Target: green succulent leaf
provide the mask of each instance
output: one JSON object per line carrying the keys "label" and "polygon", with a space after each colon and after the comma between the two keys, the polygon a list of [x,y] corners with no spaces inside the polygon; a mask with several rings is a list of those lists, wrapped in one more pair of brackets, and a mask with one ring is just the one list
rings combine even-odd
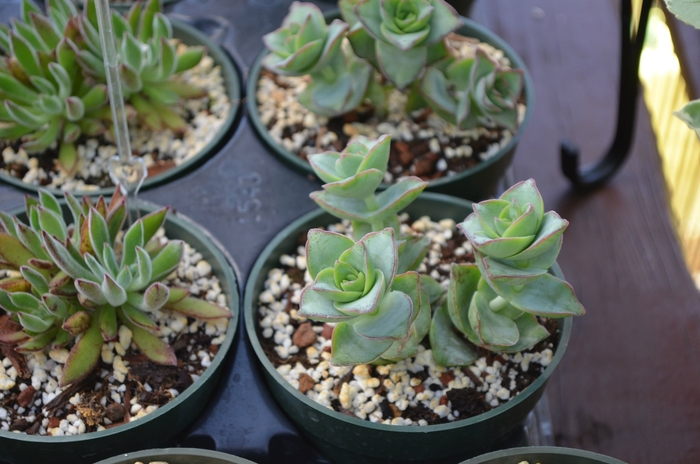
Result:
{"label": "green succulent leaf", "polygon": [[48,253],[57,266],[69,276],[74,279],[94,280],[92,273],[77,260],[72,255],[66,247],[61,242],[50,235],[46,231],[42,231],[42,239]]}
{"label": "green succulent leaf", "polygon": [[76,336],[86,331],[90,327],[91,323],[91,318],[90,314],[85,311],[78,311],[67,319],[63,324],[61,328],[69,333],[74,336]]}
{"label": "green succulent leaf", "polygon": [[93,317],[88,328],[78,340],[71,350],[64,366],[63,375],[60,381],[60,385],[65,385],[80,381],[84,378],[96,367],[100,357],[103,341],[98,318]]}
{"label": "green succulent leaf", "polygon": [[79,293],[88,300],[92,302],[97,305],[103,305],[108,303],[104,293],[101,286],[94,282],[88,280],[82,279],[75,279],[75,286]]}
{"label": "green succulent leaf", "polygon": [[28,264],[29,259],[34,258],[34,254],[24,246],[18,238],[5,233],[0,233],[0,257],[2,262],[7,263],[13,266],[13,268],[18,269],[22,266]]}
{"label": "green succulent leaf", "polygon": [[346,322],[340,322],[335,328],[333,332],[332,343],[332,355],[331,362],[337,366],[370,363],[378,359],[394,342],[390,339],[369,339],[364,337],[356,332],[352,325]]}
{"label": "green succulent leaf", "polygon": [[146,357],[152,361],[160,364],[169,365],[177,365],[177,359],[173,350],[169,345],[153,334],[125,319],[121,320],[132,332],[132,340]]}
{"label": "green succulent leaf", "polygon": [[165,278],[176,269],[182,257],[184,250],[184,246],[182,241],[170,241],[156,256],[152,258],[152,274],[151,281],[159,281]]}
{"label": "green succulent leaf", "polygon": [[109,304],[116,307],[124,304],[127,300],[127,295],[125,290],[117,284],[115,280],[107,274],[104,274],[101,286],[103,294],[105,298]]}
{"label": "green succulent leaf", "polygon": [[318,273],[322,270],[328,268],[333,268],[337,259],[347,250],[355,244],[353,240],[341,234],[330,232],[320,229],[312,229],[308,232],[307,249],[307,266],[312,278],[315,279]]}
{"label": "green succulent leaf", "polygon": [[381,339],[402,340],[407,338],[409,334],[408,331],[414,310],[413,303],[410,297],[403,292],[392,291],[385,294],[378,306],[376,312],[364,316],[353,323],[353,327],[359,335],[372,339]]}
{"label": "green succulent leaf", "polygon": [[118,335],[118,328],[116,310],[114,307],[108,305],[103,307],[102,307],[99,313],[99,319],[100,331],[105,342],[115,340]]}
{"label": "green succulent leaf", "polygon": [[[233,316],[229,310],[218,305],[203,299],[191,297],[186,297],[176,302],[167,302],[162,308],[178,312],[187,316],[203,320],[210,319],[229,318]],[[171,297],[173,292],[171,288]]]}
{"label": "green succulent leaf", "polygon": [[19,81],[13,76],[0,72],[0,88],[2,88],[3,96],[13,102],[21,104],[30,104],[38,98],[39,94]]}
{"label": "green succulent leaf", "polygon": [[469,321],[476,334],[481,342],[486,345],[497,346],[511,346],[518,342],[519,338],[519,334],[516,323],[508,317],[498,314],[491,309],[488,302],[481,293],[475,292],[469,308]]}
{"label": "green succulent leaf", "polygon": [[23,126],[33,129],[37,129],[44,125],[50,115],[43,115],[36,112],[20,106],[10,100],[6,100],[4,103],[7,111],[15,122]]}
{"label": "green succulent leaf", "polygon": [[36,352],[44,350],[55,338],[58,331],[58,327],[53,327],[44,332],[33,335],[28,340],[18,344],[14,350],[20,353]]}
{"label": "green succulent leaf", "polygon": [[45,45],[47,51],[55,49],[61,39],[61,34],[54,24],[46,17],[37,12],[32,12],[30,15],[32,25]]}
{"label": "green succulent leaf", "polygon": [[128,303],[121,306],[118,310],[120,317],[139,327],[152,332],[157,332],[161,329],[142,311]]}
{"label": "green succulent leaf", "polygon": [[435,312],[430,329],[429,338],[433,356],[435,360],[439,365],[446,366],[467,366],[475,362],[479,356],[477,352],[468,344],[464,338],[456,333],[446,306],[444,305]]}
{"label": "green succulent leaf", "polygon": [[39,294],[43,294],[48,293],[49,289],[49,285],[47,281],[45,276],[40,272],[31,267],[27,266],[21,266],[20,271],[22,275],[31,285],[35,291]]}
{"label": "green succulent leaf", "polygon": [[52,327],[53,323],[38,316],[20,311],[17,314],[20,323],[27,331],[39,334],[46,331]]}
{"label": "green succulent leaf", "polygon": [[338,322],[347,320],[353,317],[342,312],[335,308],[333,301],[315,291],[311,287],[307,287],[301,292],[300,303],[300,308],[298,312],[299,316],[310,318],[317,321],[324,322]]}
{"label": "green succulent leaf", "polygon": [[24,71],[30,76],[43,76],[43,75],[36,50],[29,44],[27,40],[13,31],[10,31],[9,36],[11,53],[17,60]]}
{"label": "green succulent leaf", "polygon": [[177,59],[177,63],[175,69],[175,73],[179,73],[187,70],[192,68],[198,64],[201,60],[204,54],[204,49],[201,47],[188,47],[184,52],[178,55]]}

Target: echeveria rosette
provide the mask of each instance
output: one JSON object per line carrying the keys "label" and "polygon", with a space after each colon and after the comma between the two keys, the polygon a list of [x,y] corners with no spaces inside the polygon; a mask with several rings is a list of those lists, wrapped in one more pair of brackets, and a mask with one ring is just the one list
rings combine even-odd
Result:
{"label": "echeveria rosette", "polygon": [[427,69],[420,85],[421,93],[432,109],[445,120],[456,125],[462,129],[474,128],[483,123],[496,124],[515,132],[518,126],[518,101],[522,92],[524,70],[505,68],[478,47],[475,57],[458,60],[446,60]]}
{"label": "echeveria rosette", "polygon": [[264,58],[263,65],[270,70],[278,74],[290,76],[300,76],[320,71],[339,51],[348,25],[340,20],[334,20],[330,25],[326,25],[326,21],[320,9],[314,4],[294,1],[291,6],[288,14],[284,19],[281,27],[277,30],[263,36],[263,41],[271,53]]}
{"label": "echeveria rosette", "polygon": [[353,221],[356,239],[371,231],[377,231],[387,227],[392,227],[398,231],[398,220],[396,214],[414,200],[428,184],[416,177],[405,178],[377,195],[374,194],[384,177],[389,157],[391,138],[386,134],[375,141],[363,137],[353,138],[342,153],[328,152],[309,156],[311,165],[319,177],[327,183],[323,185],[323,191],[313,192],[310,196],[320,207],[339,218]]}
{"label": "echeveria rosette", "polygon": [[[362,26],[366,32],[362,32],[355,22],[349,36],[357,55],[375,61],[381,72],[399,89],[404,89],[421,77],[426,66],[446,56],[447,52],[442,39],[461,25],[461,20],[453,8],[442,0],[360,0],[354,7],[354,17]],[[345,7],[341,11],[349,9]]]}
{"label": "echeveria rosette", "polygon": [[[318,229],[309,230],[307,245],[307,262],[309,272],[314,281],[303,290],[298,315],[317,321],[337,323],[332,338],[332,362],[337,365],[361,364],[379,361],[386,355],[401,356],[410,349],[410,340],[413,332],[424,331],[425,317],[421,302],[428,298],[420,293],[420,277],[413,271],[396,276],[398,257],[393,228],[388,228],[381,231],[369,233],[357,242],[343,235]],[[412,324],[417,321],[422,326],[412,329]]]}
{"label": "echeveria rosette", "polygon": [[538,323],[535,316],[558,317],[582,315],[585,311],[568,283],[547,272],[554,263],[561,247],[564,229],[569,225],[554,212],[545,213],[542,199],[533,179],[514,185],[498,199],[473,204],[474,212],[459,226],[465,233],[474,249],[476,265],[453,265],[447,301],[447,311],[454,325],[473,342],[492,350],[511,352],[529,348],[548,335]]}
{"label": "echeveria rosette", "polygon": [[66,198],[74,220],[70,228],[64,221],[60,205],[50,193],[40,191],[40,201],[27,198],[28,226],[5,214],[0,215],[3,231],[0,235],[0,261],[3,266],[20,270],[22,277],[0,282],[0,306],[9,312],[22,328],[10,334],[4,334],[0,342],[13,345],[19,351],[34,351],[66,345],[75,340],[64,368],[61,384],[73,383],[86,376],[97,364],[103,343],[117,338],[118,321],[132,330],[133,340],[146,357],[158,363],[175,365],[176,360],[173,350],[157,336],[160,328],[150,319],[150,314],[162,309],[177,311],[191,317],[202,319],[230,317],[229,311],[214,304],[190,296],[186,289],[170,288],[161,281],[177,268],[183,252],[183,242],[175,241],[162,244],[152,239],[165,220],[167,208],[150,213],[134,223],[124,234],[120,256],[116,252],[115,241],[126,216],[125,198],[117,192],[108,206],[101,196],[95,203],[86,196],[81,203],[68,194]]}

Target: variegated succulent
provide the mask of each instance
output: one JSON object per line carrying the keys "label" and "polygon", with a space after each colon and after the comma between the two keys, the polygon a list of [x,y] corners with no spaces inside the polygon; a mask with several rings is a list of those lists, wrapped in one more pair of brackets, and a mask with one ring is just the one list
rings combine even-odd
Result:
{"label": "variegated succulent", "polygon": [[28,225],[4,213],[0,213],[0,266],[20,272],[0,281],[0,304],[17,324],[17,330],[0,334],[0,342],[14,346],[16,351],[25,352],[71,346],[69,357],[64,367],[61,384],[69,384],[86,376],[97,365],[103,343],[116,339],[120,323],[131,330],[134,342],[146,357],[157,363],[175,365],[176,361],[174,350],[158,337],[159,328],[150,315],[164,308],[200,319],[231,317],[228,310],[210,302],[190,296],[187,289],[169,287],[162,281],[177,268],[183,253],[183,242],[177,241],[161,242],[153,237],[164,222],[168,208],[158,210],[138,220],[118,239],[126,214],[125,198],[117,191],[109,206],[101,196],[95,203],[86,196],[81,203],[69,194],[65,195],[73,220],[69,226],[64,219],[61,206],[51,194],[41,190],[39,201],[27,197]]}
{"label": "variegated succulent", "polygon": [[348,25],[339,20],[334,20],[330,25],[326,25],[325,18],[318,7],[310,3],[293,2],[288,15],[284,19],[281,28],[262,37],[270,52],[263,61],[264,66],[276,73],[289,76],[309,76],[310,82],[299,98],[299,102],[315,113],[324,116],[334,116],[349,112],[360,105],[372,80],[372,68],[363,60],[358,59],[347,46],[342,45]]}
{"label": "variegated succulent", "polygon": [[461,19],[454,9],[443,0],[339,0],[339,5],[344,18],[350,25],[348,37],[357,55],[374,63],[384,76],[399,89],[405,89],[420,78],[428,65],[448,55],[443,40],[449,33],[461,26]]}
{"label": "variegated succulent", "polygon": [[79,164],[75,143],[80,134],[97,135],[105,130],[104,121],[109,118],[106,86],[82,74],[76,62],[77,47],[70,37],[65,36],[64,31],[77,13],[70,0],[47,0],[48,17],[43,16],[31,0],[21,0],[22,19],[13,21],[11,30],[0,25],[0,48],[7,55],[0,65],[0,139],[23,139],[22,147],[29,153],[40,153],[57,143],[59,167],[67,174],[73,173]]}
{"label": "variegated succulent", "polygon": [[[199,46],[183,47],[180,52],[172,39],[172,26],[167,17],[163,15],[160,0],[149,0],[144,4],[136,1],[125,17],[113,12],[112,18],[113,26],[121,61],[119,69],[124,97],[134,108],[137,116],[142,123],[154,130],[160,130],[167,127],[177,132],[184,132],[187,125],[175,108],[182,98],[200,97],[206,94],[204,90],[176,79],[176,75],[197,65],[203,57],[204,48]],[[83,14],[77,17],[76,23],[83,45],[76,58],[87,74],[100,81],[105,81],[105,68],[99,34],[95,0],[86,0]]]}
{"label": "variegated succulent", "polygon": [[339,218],[352,220],[355,240],[340,234],[314,229],[309,232],[306,250],[307,265],[313,281],[302,292],[299,315],[318,321],[337,323],[332,336],[332,363],[347,364],[394,362],[415,354],[418,346],[429,331],[433,357],[440,365],[469,365],[478,358],[473,344],[495,351],[514,352],[530,348],[549,335],[536,316],[555,318],[580,315],[585,312],[569,284],[548,272],[554,264],[562,244],[562,234],[568,223],[553,212],[545,213],[542,199],[532,179],[516,184],[498,199],[473,204],[474,212],[459,226],[472,244],[477,264],[453,264],[447,293],[435,279],[415,272],[426,255],[430,240],[423,236],[400,236],[397,212],[411,203],[426,185],[414,177],[393,185],[378,195],[374,196],[388,166],[390,136],[383,136],[376,141],[361,137],[353,139],[342,153],[329,152],[310,156],[310,162],[318,176],[325,181],[324,190],[310,194],[320,207]]}
{"label": "variegated succulent", "polygon": [[485,124],[493,125],[494,123],[515,132],[518,126],[518,103],[523,87],[523,70],[504,68],[479,47],[474,57],[458,60],[450,59],[428,69],[420,85],[421,92],[428,104],[439,116],[463,129],[469,129]]}
{"label": "variegated succulent", "polygon": [[[569,223],[553,211],[545,213],[542,198],[532,179],[517,184],[505,192],[500,198],[473,204],[474,212],[459,226],[469,240],[474,250],[476,264],[453,265],[446,306],[440,309],[442,320],[430,334],[438,348],[450,337],[448,320],[473,343],[493,351],[516,352],[530,348],[549,335],[547,330],[538,323],[536,315],[557,318],[584,314],[585,310],[575,296],[571,285],[548,272],[554,264],[561,248],[564,231]],[[451,350],[441,353],[446,359],[455,356],[466,357],[467,349],[460,353],[456,344],[451,344]]]}

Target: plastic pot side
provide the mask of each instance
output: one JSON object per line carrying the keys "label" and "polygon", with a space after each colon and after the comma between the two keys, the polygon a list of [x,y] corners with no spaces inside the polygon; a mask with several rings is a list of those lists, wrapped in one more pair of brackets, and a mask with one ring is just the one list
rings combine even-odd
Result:
{"label": "plastic pot side", "polygon": [[[173,30],[173,37],[179,39],[187,45],[203,45],[207,50],[207,55],[213,59],[216,65],[220,66],[225,88],[231,103],[230,111],[219,132],[203,147],[199,153],[186,160],[181,164],[152,177],[147,177],[142,184],[141,190],[146,190],[174,180],[184,175],[201,164],[216,153],[232,130],[233,124],[240,109],[241,82],[231,59],[223,49],[214,43],[205,35],[195,28],[181,21],[171,19]],[[32,184],[28,184],[4,171],[0,171],[0,181],[10,184],[16,187],[36,194],[39,188],[43,188],[58,196],[63,196],[63,190],[44,187]],[[102,195],[108,196],[113,193],[114,187],[91,190],[70,191],[77,197],[85,195],[95,196]]]}
{"label": "plastic pot side", "polygon": [[95,464],[133,464],[138,461],[146,463],[154,461],[164,461],[171,464],[254,464],[253,462],[239,457],[220,452],[201,449],[189,448],[166,448],[164,449],[154,449],[125,454],[101,461]]}
{"label": "plastic pot side", "polygon": [[[462,17],[463,25],[457,30],[458,34],[476,38],[501,50],[510,59],[512,67],[524,69],[524,89],[526,112],[521,125],[508,144],[491,157],[463,171],[453,175],[429,181],[427,190],[472,200],[479,200],[494,196],[498,190],[500,182],[511,163],[518,143],[532,116],[534,108],[534,85],[529,72],[520,56],[501,38],[486,28],[467,18]],[[257,85],[262,69],[262,60],[268,53],[265,49],[257,58],[250,70],[247,85],[247,109],[253,126],[264,141],[278,157],[301,173],[315,175],[309,163],[286,149],[271,137],[267,128],[261,121],[256,98]],[[326,13],[327,20],[339,18],[339,12]],[[382,184],[383,188],[389,187],[387,184]]]}
{"label": "plastic pot side", "polygon": [[[165,228],[168,238],[183,240],[197,250],[212,267],[213,274],[219,278],[222,290],[228,297],[228,303],[232,314],[224,341],[220,346],[219,351],[201,377],[172,401],[146,416],[135,421],[105,430],[74,436],[42,436],[0,431],[0,459],[15,464],[29,463],[86,464],[121,453],[166,445],[198,416],[213,395],[225,359],[231,350],[237,330],[240,303],[238,283],[233,264],[208,232],[184,216],[169,211],[166,221]],[[157,210],[158,206],[140,201],[141,215]],[[64,204],[64,216],[70,214]],[[9,213],[19,215],[21,209]],[[27,219],[24,214],[19,219]]]}
{"label": "plastic pot side", "polygon": [[526,447],[503,450],[498,451],[465,461],[461,464],[519,464],[523,461],[527,461],[530,464],[625,464],[624,462],[607,456],[587,451],[577,449],[541,446],[543,447]]}
{"label": "plastic pot side", "polygon": [[[247,281],[244,302],[244,317],[247,333],[253,348],[263,367],[263,372],[273,395],[286,412],[318,449],[335,462],[408,462],[413,461],[442,463],[455,462],[493,450],[523,421],[542,395],[546,382],[563,356],[570,337],[572,322],[571,318],[559,320],[560,335],[553,360],[534,383],[511,401],[493,410],[475,417],[446,424],[423,426],[393,426],[373,423],[348,416],[326,408],[308,398],[295,389],[277,372],[264,353],[260,342],[257,317],[258,295],[263,290],[264,280],[271,269],[279,266],[279,256],[296,249],[298,236],[311,228],[337,222],[335,218],[319,209],[302,216],[284,229],[271,241],[258,258]],[[471,211],[470,202],[438,194],[424,193],[405,210],[414,218],[429,214],[433,219],[451,218],[460,223]],[[555,265],[554,272],[561,277],[561,270]]]}

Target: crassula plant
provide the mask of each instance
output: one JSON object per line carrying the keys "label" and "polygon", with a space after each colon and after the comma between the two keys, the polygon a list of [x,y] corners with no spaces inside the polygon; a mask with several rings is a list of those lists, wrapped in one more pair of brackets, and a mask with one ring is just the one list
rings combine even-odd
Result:
{"label": "crassula plant", "polygon": [[[86,0],[83,13],[78,12],[70,0],[46,0],[46,17],[31,0],[21,0],[21,19],[14,19],[10,28],[0,24],[0,50],[5,56],[0,62],[0,140],[22,140],[22,147],[30,154],[43,152],[50,148],[58,149],[57,165],[68,175],[73,174],[80,165],[75,143],[81,135],[96,136],[106,132],[111,116],[108,105],[105,71],[98,29],[94,0]],[[168,127],[176,131],[185,131],[185,122],[174,109],[181,98],[202,97],[202,90],[188,85],[175,78],[177,74],[193,67],[199,62],[204,52],[201,47],[188,47],[179,53],[172,39],[172,28],[169,21],[162,13],[159,0],[148,0],[147,4],[135,3],[125,18],[113,11],[112,20],[122,61],[119,69],[127,100],[127,117],[138,117],[142,124],[155,130]]]}
{"label": "crassula plant", "polygon": [[473,204],[474,212],[459,225],[473,247],[476,263],[453,264],[447,290],[433,278],[416,272],[431,242],[424,236],[401,236],[397,213],[415,199],[427,184],[416,178],[407,178],[377,195],[375,191],[382,180],[388,158],[389,135],[375,141],[360,137],[352,140],[342,153],[329,152],[310,156],[310,161],[317,175],[326,182],[322,190],[310,195],[324,209],[339,218],[352,221],[354,238],[314,228],[309,232],[306,249],[308,269],[313,282],[302,291],[298,315],[318,321],[337,323],[332,336],[332,362],[339,365],[395,362],[415,354],[418,346],[428,333],[434,358],[440,365],[468,365],[478,358],[474,345],[498,352],[516,352],[531,348],[550,334],[539,322],[537,316],[556,318],[583,314],[584,310],[569,284],[548,272],[555,262],[562,243],[562,235],[568,223],[553,212],[545,212],[542,199],[532,179],[516,184],[498,199]]}
{"label": "crassula plant", "polygon": [[294,2],[281,28],[265,36],[264,41],[270,53],[262,62],[268,69],[281,75],[310,77],[308,86],[300,95],[299,102],[313,112],[323,116],[337,116],[359,107],[369,100],[380,114],[386,111],[386,94],[393,88],[408,93],[407,110],[414,111],[428,106],[443,119],[464,129],[481,124],[496,125],[516,131],[518,123],[517,104],[523,88],[523,72],[502,67],[479,48],[474,58],[456,60],[446,43],[447,37],[462,24],[460,17],[444,0],[338,0],[343,21],[335,20],[327,27],[320,9],[313,4]]}
{"label": "crassula plant", "polygon": [[119,326],[123,325],[131,331],[134,343],[148,359],[159,364],[177,365],[173,349],[159,338],[160,327],[151,318],[158,310],[169,310],[200,319],[212,319],[230,317],[228,309],[190,295],[187,289],[168,286],[164,281],[177,267],[182,257],[184,244],[180,241],[161,241],[153,237],[164,223],[168,208],[162,208],[136,221],[125,231],[121,232],[126,216],[126,203],[118,188],[109,205],[101,196],[96,202],[84,197],[81,203],[68,193],[65,197],[74,222],[66,224],[60,204],[50,193],[41,190],[39,200],[27,197],[26,206],[27,224],[5,213],[0,213],[0,266],[13,273],[0,281],[0,307],[9,314],[11,322],[0,335],[0,343],[11,346],[15,351],[26,353],[65,347],[71,349],[60,380],[63,385],[78,381],[86,376],[97,366],[103,344],[117,339]]}

